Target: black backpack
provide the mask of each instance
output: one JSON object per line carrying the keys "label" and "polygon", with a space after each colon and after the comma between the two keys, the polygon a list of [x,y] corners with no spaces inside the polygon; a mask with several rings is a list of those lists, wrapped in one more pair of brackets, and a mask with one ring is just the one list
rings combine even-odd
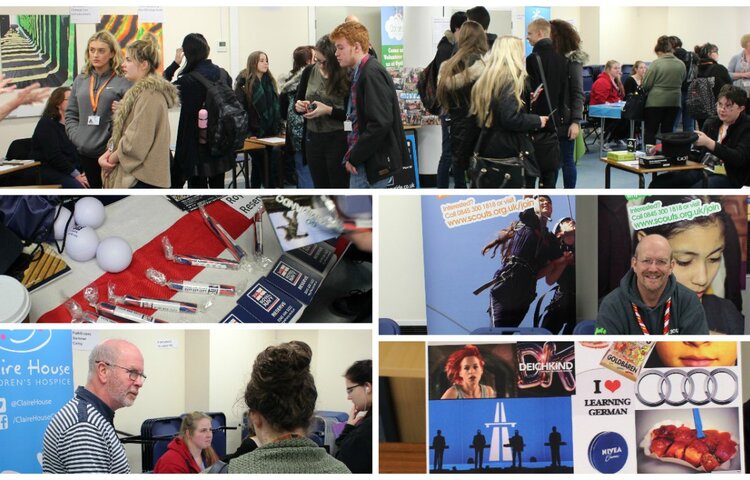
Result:
{"label": "black backpack", "polygon": [[706,119],[715,113],[715,101],[713,89],[715,82],[715,77],[699,77],[692,81],[688,88],[686,104],[686,108],[691,117],[698,119]]}
{"label": "black backpack", "polygon": [[422,71],[419,76],[417,84],[417,90],[424,107],[433,115],[439,115],[441,111],[436,92],[437,88],[436,82],[437,76],[435,61],[434,58]]}
{"label": "black backpack", "polygon": [[238,100],[233,90],[227,83],[228,75],[225,70],[221,69],[219,79],[214,82],[207,80],[203,75],[194,71],[189,73],[206,88],[206,94],[205,107],[208,113],[208,144],[211,156],[218,157],[226,156],[242,148],[249,129],[249,121],[247,113]]}

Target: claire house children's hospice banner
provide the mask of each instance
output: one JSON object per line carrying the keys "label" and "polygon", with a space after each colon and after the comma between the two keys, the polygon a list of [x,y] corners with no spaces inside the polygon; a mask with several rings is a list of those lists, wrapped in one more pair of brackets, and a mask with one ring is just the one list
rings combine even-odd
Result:
{"label": "claire house children's hospice banner", "polygon": [[71,332],[60,330],[0,330],[0,443],[2,450],[0,457],[0,473],[41,473],[42,437],[51,417],[72,397],[74,388],[72,366]]}

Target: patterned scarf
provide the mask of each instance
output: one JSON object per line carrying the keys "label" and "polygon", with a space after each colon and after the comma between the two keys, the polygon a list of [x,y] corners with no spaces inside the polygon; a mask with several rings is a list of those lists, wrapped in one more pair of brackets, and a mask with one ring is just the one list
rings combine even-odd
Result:
{"label": "patterned scarf", "polygon": [[264,74],[260,81],[256,81],[253,86],[252,102],[254,107],[260,118],[260,129],[259,136],[262,137],[278,134],[280,125],[280,110],[278,93],[275,91],[270,75]]}

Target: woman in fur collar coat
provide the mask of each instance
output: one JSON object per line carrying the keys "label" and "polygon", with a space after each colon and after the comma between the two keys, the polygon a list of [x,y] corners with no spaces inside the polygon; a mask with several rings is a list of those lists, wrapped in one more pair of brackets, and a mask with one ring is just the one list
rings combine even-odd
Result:
{"label": "woman in fur collar coat", "polygon": [[459,155],[461,144],[464,138],[466,129],[465,124],[469,116],[471,89],[484,70],[485,65],[482,56],[488,51],[487,37],[485,31],[478,23],[471,21],[466,21],[461,27],[458,34],[458,51],[449,59],[442,63],[438,74],[437,97],[442,109],[450,115],[450,126],[452,165],[455,188],[466,188],[465,174],[469,161],[468,157]]}
{"label": "woman in fur collar coat", "polygon": [[178,103],[178,92],[174,86],[154,73],[159,65],[159,55],[157,41],[151,34],[134,42],[127,47],[126,58],[123,67],[126,78],[134,83],[133,87],[126,93],[115,115],[112,135],[108,145],[108,149],[99,159],[105,188],[168,188],[170,184],[170,168],[169,161],[170,129],[167,110]]}

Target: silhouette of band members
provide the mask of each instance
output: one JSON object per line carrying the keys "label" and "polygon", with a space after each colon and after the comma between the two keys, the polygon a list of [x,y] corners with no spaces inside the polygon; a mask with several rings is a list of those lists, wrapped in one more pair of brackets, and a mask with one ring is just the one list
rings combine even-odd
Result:
{"label": "silhouette of band members", "polygon": [[521,468],[522,466],[522,453],[525,446],[526,446],[521,435],[517,429],[514,434],[509,440],[509,443],[503,445],[511,448],[512,456],[512,467],[516,467],[516,456],[518,459],[518,467]]}
{"label": "silhouette of band members", "polygon": [[474,461],[474,469],[482,469],[483,463],[484,449],[489,447],[486,442],[486,439],[479,429],[473,439],[472,443],[470,447],[475,450]]}
{"label": "silhouette of band members", "polygon": [[432,444],[430,448],[434,450],[434,471],[439,471],[443,469],[443,458],[444,450],[449,447],[446,443],[446,438],[442,435],[442,431],[439,428],[437,431],[437,435],[433,437]]}

